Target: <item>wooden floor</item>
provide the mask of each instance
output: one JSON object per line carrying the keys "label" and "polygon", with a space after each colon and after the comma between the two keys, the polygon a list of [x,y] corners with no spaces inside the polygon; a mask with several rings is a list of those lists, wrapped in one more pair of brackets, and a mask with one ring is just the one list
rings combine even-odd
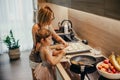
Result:
{"label": "wooden floor", "polygon": [[32,80],[32,75],[31,70],[29,66],[29,57],[30,51],[24,51],[26,52],[21,52],[21,54],[20,59],[14,61],[10,61],[7,53],[5,53],[1,55],[0,56],[0,80]]}

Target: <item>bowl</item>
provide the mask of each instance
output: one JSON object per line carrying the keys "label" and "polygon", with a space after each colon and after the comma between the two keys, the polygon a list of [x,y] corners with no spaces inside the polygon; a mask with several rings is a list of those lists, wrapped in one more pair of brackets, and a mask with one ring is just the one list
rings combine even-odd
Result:
{"label": "bowl", "polygon": [[110,73],[106,71],[104,71],[98,68],[98,66],[99,66],[105,62],[102,62],[104,61],[100,62],[96,65],[96,68],[99,74],[106,78],[111,79],[120,79],[120,73]]}

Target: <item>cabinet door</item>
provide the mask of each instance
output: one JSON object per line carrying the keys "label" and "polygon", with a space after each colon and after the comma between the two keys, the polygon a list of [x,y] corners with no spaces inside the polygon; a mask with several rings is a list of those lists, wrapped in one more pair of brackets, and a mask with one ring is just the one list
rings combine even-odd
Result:
{"label": "cabinet door", "polygon": [[70,7],[71,3],[71,0],[47,0],[47,2],[53,3],[59,5],[67,7]]}
{"label": "cabinet door", "polygon": [[103,7],[104,3],[104,0],[71,0],[71,8],[83,11],[96,14],[103,15],[104,15],[104,5]]}
{"label": "cabinet door", "polygon": [[107,17],[114,18],[115,19],[119,19],[120,21],[120,9],[119,11],[120,7],[120,0],[48,0],[48,2],[63,6],[68,7],[70,8],[79,10],[87,12],[92,13],[99,15],[101,15]]}
{"label": "cabinet door", "polygon": [[115,18],[120,20],[120,0],[105,0],[105,16]]}

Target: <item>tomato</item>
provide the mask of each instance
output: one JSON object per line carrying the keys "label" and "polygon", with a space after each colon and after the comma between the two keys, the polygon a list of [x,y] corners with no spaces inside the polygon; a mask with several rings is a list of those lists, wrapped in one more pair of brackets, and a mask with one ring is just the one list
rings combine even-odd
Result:
{"label": "tomato", "polygon": [[110,66],[113,64],[109,63],[107,64]]}
{"label": "tomato", "polygon": [[106,72],[106,69],[105,68],[101,68],[101,72],[102,71]]}
{"label": "tomato", "polygon": [[104,63],[101,64],[103,68],[108,69],[109,67],[109,65]]}
{"label": "tomato", "polygon": [[111,70],[113,71],[111,72],[116,73],[116,70],[114,69]]}
{"label": "tomato", "polygon": [[109,69],[107,69],[107,72],[109,73],[113,72]]}
{"label": "tomato", "polygon": [[109,66],[111,70],[114,69],[114,66],[110,65],[112,66]]}
{"label": "tomato", "polygon": [[110,65],[106,64],[103,66],[107,69],[110,67],[108,66]]}
{"label": "tomato", "polygon": [[110,63],[109,62],[109,59],[105,59],[103,62],[106,64]]}
{"label": "tomato", "polygon": [[99,64],[98,69],[101,70],[102,66],[100,65]]}

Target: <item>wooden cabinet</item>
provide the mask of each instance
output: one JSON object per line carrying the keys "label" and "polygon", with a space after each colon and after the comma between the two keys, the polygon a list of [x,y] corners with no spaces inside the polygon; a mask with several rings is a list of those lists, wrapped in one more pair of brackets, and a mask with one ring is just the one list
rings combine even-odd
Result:
{"label": "wooden cabinet", "polygon": [[111,18],[119,19],[120,21],[120,0],[105,0],[105,7],[104,5],[105,14],[104,15],[108,17],[113,17]]}
{"label": "wooden cabinet", "polygon": [[120,9],[119,11],[120,7],[119,3],[120,5],[120,0],[47,0],[48,2],[63,6],[68,7],[70,8],[79,10],[87,12],[92,13],[99,15],[108,17],[120,20]]}
{"label": "wooden cabinet", "polygon": [[71,8],[84,11],[87,12],[88,12],[96,14],[103,15],[104,13],[104,8],[103,3],[104,5],[104,0],[71,0]]}
{"label": "wooden cabinet", "polygon": [[71,3],[71,0],[47,0],[47,2],[53,3],[59,5],[67,7],[70,7]]}

